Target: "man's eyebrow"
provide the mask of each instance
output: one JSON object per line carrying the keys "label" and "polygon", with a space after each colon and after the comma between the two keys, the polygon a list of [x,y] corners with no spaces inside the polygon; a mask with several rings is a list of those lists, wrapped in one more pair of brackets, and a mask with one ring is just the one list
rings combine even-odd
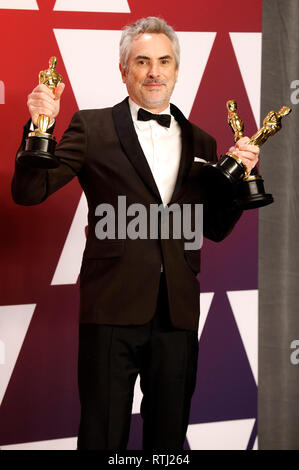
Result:
{"label": "man's eyebrow", "polygon": [[169,55],[166,55],[161,57],[160,56],[159,60],[163,60],[168,59],[172,60],[173,58],[173,57]]}
{"label": "man's eyebrow", "polygon": [[150,57],[145,56],[141,55],[137,55],[135,58],[135,60],[143,59],[148,60],[150,60]]}
{"label": "man's eyebrow", "polygon": [[[135,60],[139,60],[142,59],[147,60],[151,60],[151,58],[147,56],[141,55],[137,55],[135,58]],[[169,55],[164,55],[166,56],[159,57],[158,60],[163,60],[168,59],[172,60],[173,58],[173,57]]]}

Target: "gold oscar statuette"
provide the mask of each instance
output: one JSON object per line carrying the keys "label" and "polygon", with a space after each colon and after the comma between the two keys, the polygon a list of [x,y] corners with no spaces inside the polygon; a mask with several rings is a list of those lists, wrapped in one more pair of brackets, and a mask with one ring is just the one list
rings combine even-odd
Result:
{"label": "gold oscar statuette", "polygon": [[[38,116],[37,129],[29,133],[26,140],[25,149],[20,152],[17,157],[20,162],[24,165],[37,168],[43,168],[47,169],[59,167],[59,160],[55,155],[56,139],[48,130],[51,125],[50,117],[42,114]],[[62,80],[62,76],[55,70],[57,62],[57,58],[53,55],[49,60],[49,69],[39,72],[39,84],[43,84],[49,88],[55,96],[55,91],[58,85]]]}
{"label": "gold oscar statuette", "polygon": [[230,126],[234,134],[235,138],[235,142],[244,136],[244,123],[242,119],[238,116],[237,111],[237,104],[235,100],[228,100],[226,104],[228,112],[228,123]]}
{"label": "gold oscar statuette", "polygon": [[[244,173],[242,176],[243,180],[240,184],[240,190],[239,203],[243,208],[248,209],[260,207],[273,203],[273,198],[271,194],[266,194],[264,188],[262,176],[258,174],[256,170],[252,173],[248,173],[246,167],[240,159],[232,153],[227,153],[227,156],[236,160],[243,169]],[[260,147],[267,141],[269,137],[277,133],[281,128],[281,122],[282,118],[291,112],[291,108],[287,106],[283,106],[278,112],[270,111],[263,120],[263,125],[250,139],[248,143],[250,145],[256,145]],[[244,134],[244,124],[237,113],[237,105],[235,100],[231,100],[226,103],[228,111],[228,122],[234,134],[234,139],[236,143]]]}
{"label": "gold oscar statuette", "polygon": [[[226,155],[222,155],[217,163],[207,163],[202,166],[200,177],[200,182],[205,191],[207,197],[217,199],[233,198],[240,208],[245,209],[252,209],[265,206],[273,202],[273,198],[271,194],[266,194],[264,188],[262,176],[258,174],[256,167],[250,172],[248,172],[246,166],[240,158],[229,151]],[[278,112],[270,111],[263,120],[263,125],[250,139],[248,144],[260,146],[264,144],[267,140],[281,129],[281,122],[282,118],[291,112],[291,108],[287,106],[283,106]],[[234,134],[234,141],[236,142],[244,136],[244,123],[237,112],[237,104],[235,100],[229,100],[226,104],[228,113],[227,120]],[[212,194],[216,194],[215,198]]]}

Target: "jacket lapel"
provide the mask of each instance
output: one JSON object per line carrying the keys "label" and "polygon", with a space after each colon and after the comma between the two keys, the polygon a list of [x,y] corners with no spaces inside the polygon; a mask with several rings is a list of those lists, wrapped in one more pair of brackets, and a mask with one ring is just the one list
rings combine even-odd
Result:
{"label": "jacket lapel", "polygon": [[171,104],[170,106],[171,110],[171,113],[179,124],[181,128],[182,147],[180,163],[178,174],[175,187],[169,204],[173,203],[174,201],[178,199],[181,193],[182,187],[187,177],[192,165],[193,159],[194,149],[192,125],[185,117],[183,114],[175,105]]}
{"label": "jacket lapel", "polygon": [[160,202],[162,202],[160,194],[147,161],[140,144],[135,130],[128,103],[128,97],[124,101],[114,106],[112,112],[115,126],[122,148],[141,178],[145,183],[158,198]]}

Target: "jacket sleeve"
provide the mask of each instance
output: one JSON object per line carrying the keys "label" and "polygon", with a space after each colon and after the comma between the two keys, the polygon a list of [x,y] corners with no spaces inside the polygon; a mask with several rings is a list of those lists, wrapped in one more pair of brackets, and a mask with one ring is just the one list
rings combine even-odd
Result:
{"label": "jacket sleeve", "polygon": [[[202,181],[206,188],[203,206],[203,233],[205,237],[213,241],[217,242],[221,241],[231,233],[235,225],[240,218],[243,211],[237,205],[235,196],[232,190],[225,185],[223,186],[220,179],[215,175],[215,179],[209,185]],[[217,162],[217,150],[216,141],[213,139],[211,154],[209,159],[212,163]]]}
{"label": "jacket sleeve", "polygon": [[[84,123],[79,111],[74,115],[68,128],[64,133],[60,142],[56,149],[55,154],[60,160],[60,167],[48,170],[44,169],[30,168],[23,165],[16,159],[15,164],[15,170],[11,187],[13,200],[18,204],[23,205],[33,205],[41,203],[45,200],[53,193],[69,182],[73,177],[78,176],[83,166],[86,152],[86,133]],[[25,140],[29,131],[31,121],[28,121],[24,128],[23,137],[19,151],[25,149]]]}

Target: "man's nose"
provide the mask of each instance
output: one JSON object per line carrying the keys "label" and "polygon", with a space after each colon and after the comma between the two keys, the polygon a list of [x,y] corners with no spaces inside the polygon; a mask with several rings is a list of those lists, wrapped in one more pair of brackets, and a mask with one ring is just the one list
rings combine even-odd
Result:
{"label": "man's nose", "polygon": [[159,77],[160,73],[160,71],[159,64],[153,63],[150,66],[149,72],[149,76],[152,78],[156,78]]}

